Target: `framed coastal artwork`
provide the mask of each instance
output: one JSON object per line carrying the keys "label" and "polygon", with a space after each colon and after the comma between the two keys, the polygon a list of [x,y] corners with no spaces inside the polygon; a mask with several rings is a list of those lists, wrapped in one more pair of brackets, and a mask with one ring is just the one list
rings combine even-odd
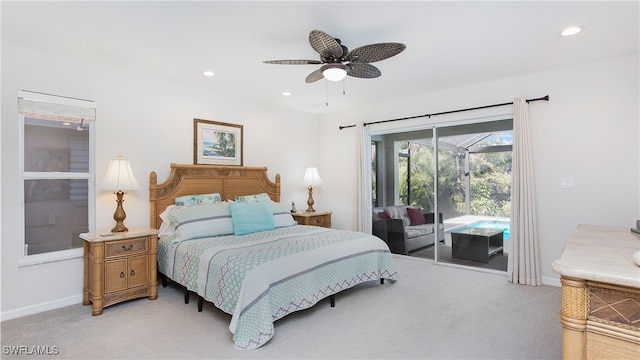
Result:
{"label": "framed coastal artwork", "polygon": [[232,165],[243,166],[243,156],[242,152],[243,146],[243,125],[220,122],[198,119],[194,119],[194,164],[225,165]]}

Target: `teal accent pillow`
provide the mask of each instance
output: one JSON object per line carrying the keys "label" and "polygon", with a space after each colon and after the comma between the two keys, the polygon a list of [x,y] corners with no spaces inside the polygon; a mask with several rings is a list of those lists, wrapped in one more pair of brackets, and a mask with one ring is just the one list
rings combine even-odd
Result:
{"label": "teal accent pillow", "polygon": [[212,193],[210,194],[188,195],[175,198],[175,205],[180,206],[197,205],[218,203],[223,202],[219,193]]}
{"label": "teal accent pillow", "polygon": [[243,202],[269,202],[272,200],[271,199],[267,193],[262,193],[258,194],[249,195],[241,196],[237,196],[235,197],[235,201],[240,203]]}
{"label": "teal accent pillow", "polygon": [[269,203],[263,202],[229,202],[234,235],[243,235],[262,231],[271,230],[275,228],[272,208]]}

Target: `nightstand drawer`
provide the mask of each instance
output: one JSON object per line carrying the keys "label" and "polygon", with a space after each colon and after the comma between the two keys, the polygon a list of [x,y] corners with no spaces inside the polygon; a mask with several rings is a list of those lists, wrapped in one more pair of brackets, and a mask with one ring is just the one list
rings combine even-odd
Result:
{"label": "nightstand drawer", "polygon": [[148,237],[142,237],[140,238],[135,238],[119,241],[114,241],[106,243],[105,248],[105,256],[106,258],[126,255],[148,251]]}
{"label": "nightstand drawer", "polygon": [[326,216],[318,216],[316,217],[310,217],[307,222],[307,225],[310,225],[324,227],[330,227],[329,223],[330,219]]}
{"label": "nightstand drawer", "polygon": [[331,212],[325,211],[319,211],[317,212],[302,212],[292,213],[293,218],[298,224],[303,225],[307,225],[331,228]]}

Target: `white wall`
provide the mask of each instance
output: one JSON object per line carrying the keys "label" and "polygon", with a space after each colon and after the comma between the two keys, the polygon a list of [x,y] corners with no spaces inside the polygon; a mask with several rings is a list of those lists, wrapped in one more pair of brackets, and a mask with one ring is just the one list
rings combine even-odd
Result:
{"label": "white wall", "polygon": [[[268,106],[232,96],[67,59],[2,42],[1,202],[2,315],[3,319],[79,302],[81,298],[83,265],[81,258],[20,268],[17,262],[22,251],[21,198],[19,192],[18,153],[17,90],[22,89],[94,100],[98,105],[96,129],[96,183],[101,183],[109,159],[121,154],[130,160],[140,183],[146,184],[150,171],[155,170],[160,181],[167,177],[169,162],[192,163],[193,139],[193,118],[198,118],[244,124],[244,164],[250,166],[268,166],[270,176],[281,173],[283,202],[296,201],[300,209],[306,203],[306,191],[300,185],[305,167],[312,163],[318,166],[325,184],[313,191],[317,209],[332,210],[334,228],[355,229],[355,129],[338,130],[338,126],[421,114],[509,101],[520,96],[531,98],[549,94],[551,101],[530,104],[531,114],[543,275],[549,282],[558,279],[550,264],[560,256],[564,243],[577,224],[588,223],[632,226],[640,216],[640,170],[638,56],[421,95],[385,104],[373,104],[358,111],[332,115],[324,118]],[[144,189],[126,195],[127,226],[147,226],[149,221],[148,194]],[[97,230],[111,228],[114,205],[113,193],[98,192],[96,222]],[[569,176],[574,178],[574,189],[560,189],[559,179]],[[471,117],[510,113],[509,108],[489,112],[466,114]],[[428,120],[418,119],[404,124],[413,126]],[[430,121],[439,122],[455,119],[441,117]]]}
{"label": "white wall", "polygon": [[[318,117],[302,113],[278,108],[199,88],[189,87],[119,70],[88,64],[2,42],[2,124],[1,137],[2,182],[1,275],[2,292],[1,311],[4,319],[80,302],[83,284],[83,263],[81,258],[32,266],[19,266],[18,261],[22,253],[22,195],[18,192],[20,181],[18,158],[19,140],[18,130],[17,90],[21,89],[92,100],[97,102],[95,182],[99,186],[104,178],[109,159],[121,154],[130,160],[141,189],[125,195],[126,226],[149,226],[148,182],[150,171],[157,171],[159,182],[167,179],[170,162],[193,164],[193,118],[244,124],[244,166],[268,166],[270,178],[275,179],[275,174],[280,173],[282,180],[282,202],[304,204],[307,198],[306,189],[301,185],[305,167],[317,161],[319,156]],[[96,205],[96,230],[109,229],[114,225],[115,197],[111,192],[98,191]],[[315,197],[318,204],[324,203],[324,196],[319,190]]]}
{"label": "white wall", "polygon": [[[322,139],[332,139],[332,147],[326,147],[320,166],[323,172],[323,191],[331,195],[331,207],[334,212],[334,223],[337,227],[352,228],[355,223],[353,208],[355,201],[355,128],[339,130],[338,125],[350,125],[358,121],[369,122],[506,102],[518,97],[533,98],[550,95],[550,102],[534,102],[529,105],[530,112],[537,200],[538,225],[543,279],[546,283],[557,283],[559,277],[551,268],[552,262],[560,257],[565,242],[578,224],[587,223],[632,227],[640,216],[640,178],[639,61],[637,55],[598,63],[420,95],[391,103],[375,104],[356,112],[333,115],[322,120]],[[418,119],[372,126],[375,130],[391,126],[410,128],[424,124],[512,113],[512,106],[439,117]],[[573,177],[574,189],[560,189],[560,177]]]}

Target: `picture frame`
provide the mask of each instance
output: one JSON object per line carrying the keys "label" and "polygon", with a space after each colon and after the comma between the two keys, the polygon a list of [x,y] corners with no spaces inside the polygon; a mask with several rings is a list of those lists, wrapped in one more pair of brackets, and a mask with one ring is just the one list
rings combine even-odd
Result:
{"label": "picture frame", "polygon": [[200,119],[194,119],[194,164],[222,165],[243,166],[243,125],[241,125]]}

